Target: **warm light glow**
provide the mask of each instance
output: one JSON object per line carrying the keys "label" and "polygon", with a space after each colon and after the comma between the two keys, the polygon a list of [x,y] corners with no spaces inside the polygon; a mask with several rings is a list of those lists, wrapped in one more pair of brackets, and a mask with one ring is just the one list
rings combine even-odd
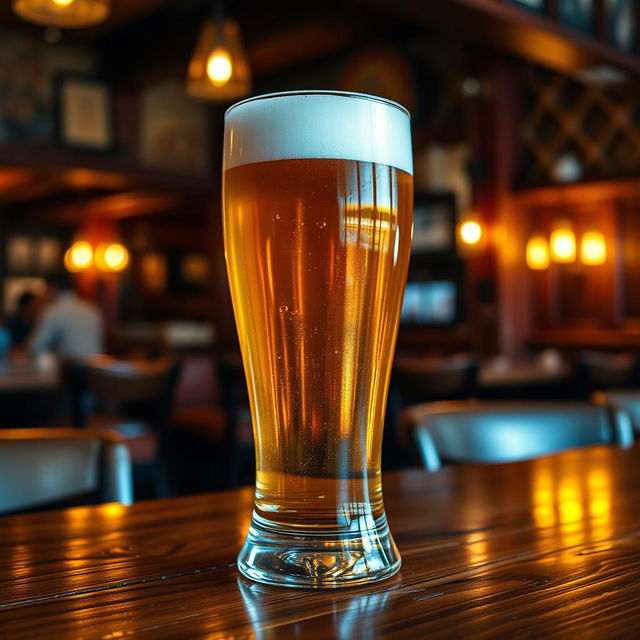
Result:
{"label": "warm light glow", "polygon": [[49,27],[74,28],[93,26],[103,21],[108,17],[110,10],[110,0],[13,0],[13,8],[15,13],[22,18],[31,22]]}
{"label": "warm light glow", "polygon": [[586,265],[601,265],[605,263],[607,258],[607,249],[604,236],[601,232],[595,231],[589,231],[582,236],[581,247],[581,256],[582,262]]}
{"label": "warm light glow", "polygon": [[569,225],[560,225],[551,233],[550,240],[550,247],[551,259],[557,263],[571,263],[575,261],[576,257],[576,240],[574,232]]}
{"label": "warm light glow", "polygon": [[526,258],[527,266],[533,270],[543,270],[548,268],[550,260],[549,253],[549,246],[546,238],[542,235],[534,235],[528,240],[526,248]]}
{"label": "warm light glow", "polygon": [[127,267],[129,260],[129,254],[127,249],[121,243],[111,243],[99,245],[96,251],[96,264],[101,271],[118,272],[123,270]]}
{"label": "warm light glow", "polygon": [[93,261],[93,250],[90,244],[84,241],[78,241],[73,243],[66,252],[64,256],[64,264],[68,271],[75,272],[80,271],[90,267]]}
{"label": "warm light glow", "polygon": [[482,239],[482,227],[477,221],[469,220],[461,223],[459,230],[459,236],[464,243],[470,245],[475,245]]}
{"label": "warm light glow", "polygon": [[207,20],[202,26],[187,72],[187,92],[192,96],[207,100],[229,102],[246,96],[251,90],[251,72],[245,49],[241,38],[238,24],[232,20]]}
{"label": "warm light glow", "polygon": [[221,86],[227,83],[231,77],[232,73],[232,63],[228,52],[223,49],[217,49],[212,52],[208,58],[206,67],[207,75],[214,86]]}

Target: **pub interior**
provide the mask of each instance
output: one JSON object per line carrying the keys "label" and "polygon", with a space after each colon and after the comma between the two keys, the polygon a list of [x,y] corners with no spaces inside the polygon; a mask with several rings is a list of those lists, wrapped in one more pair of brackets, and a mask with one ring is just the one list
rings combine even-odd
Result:
{"label": "pub interior", "polygon": [[[633,441],[640,424],[640,4],[634,0],[352,0],[288,4],[243,0],[14,0],[0,5],[0,548],[0,628],[6,624],[8,638],[70,637],[299,637],[308,630],[312,637],[497,637],[506,633],[546,635],[633,637],[640,623],[632,608],[640,596],[637,541],[640,492]],[[297,623],[293,596],[238,578],[232,564],[247,531],[256,472],[252,415],[225,265],[222,197],[224,113],[232,104],[251,96],[300,90],[369,94],[397,102],[411,114],[414,196],[411,252],[383,421],[382,468],[387,511],[404,563],[396,590],[349,591],[343,602],[325,591]],[[155,586],[135,606],[165,605],[166,612],[115,611],[146,580]],[[227,559],[195,558],[206,536],[231,548]],[[145,534],[167,560],[126,567],[129,557],[153,555],[141,550]],[[196,604],[172,600],[157,581],[166,574],[172,583]],[[552,565],[565,571],[566,600],[554,588]],[[215,585],[215,609],[207,610],[205,571]],[[43,551],[49,526],[61,556]],[[106,594],[91,614],[88,594],[103,590]],[[126,537],[135,520],[150,517],[149,525]],[[518,601],[545,597],[551,600],[528,609]],[[418,567],[417,539],[430,559]],[[219,508],[219,532],[205,513]],[[612,595],[621,583],[627,588],[619,606]],[[223,610],[225,588],[234,592],[228,613]],[[193,526],[162,521],[162,511]],[[70,539],[88,547],[77,557]],[[569,607],[572,587],[581,596]],[[187,573],[198,583],[185,588]]]}

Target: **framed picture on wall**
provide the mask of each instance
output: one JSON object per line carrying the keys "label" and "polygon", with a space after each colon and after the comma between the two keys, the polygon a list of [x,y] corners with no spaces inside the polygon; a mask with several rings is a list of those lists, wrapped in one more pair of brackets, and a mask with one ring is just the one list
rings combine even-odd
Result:
{"label": "framed picture on wall", "polygon": [[113,97],[111,89],[106,83],[89,76],[71,74],[59,76],[56,82],[56,131],[60,143],[71,147],[99,151],[111,151],[115,146],[115,130]]}
{"label": "framed picture on wall", "polygon": [[638,7],[635,0],[605,0],[606,37],[608,42],[616,48],[627,53],[636,53],[638,49]]}
{"label": "framed picture on wall", "polygon": [[544,13],[546,10],[546,0],[508,0],[512,4],[517,5],[539,13]]}
{"label": "framed picture on wall", "polygon": [[595,0],[558,0],[558,17],[562,23],[584,33],[591,34],[594,32],[595,13]]}
{"label": "framed picture on wall", "polygon": [[412,245],[412,256],[420,256],[443,257],[455,255],[455,221],[456,217],[455,196],[451,193],[436,194],[428,193],[417,193],[415,197],[414,212],[414,221]]}
{"label": "framed picture on wall", "polygon": [[400,320],[403,325],[453,325],[461,321],[463,314],[463,264],[459,259],[410,269],[404,295]]}

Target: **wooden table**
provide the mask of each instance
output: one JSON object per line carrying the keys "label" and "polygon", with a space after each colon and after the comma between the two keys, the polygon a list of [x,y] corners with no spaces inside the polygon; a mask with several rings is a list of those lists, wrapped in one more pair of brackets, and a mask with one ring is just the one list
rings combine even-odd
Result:
{"label": "wooden table", "polygon": [[0,519],[0,636],[11,640],[47,638],[119,640],[129,638],[267,639],[448,638],[640,638],[640,446],[627,451],[601,447],[510,465],[453,467],[433,474],[413,469],[385,476],[386,507],[404,563],[401,575],[369,587],[330,591],[293,590],[259,585],[238,577],[234,561],[247,528],[251,504],[251,490],[141,503],[129,508],[111,505]]}
{"label": "wooden table", "polygon": [[60,383],[60,374],[57,366],[54,364],[48,367],[39,367],[30,362],[21,362],[17,363],[9,362],[2,362],[0,365],[0,394],[30,392],[43,390],[48,391],[57,388]]}

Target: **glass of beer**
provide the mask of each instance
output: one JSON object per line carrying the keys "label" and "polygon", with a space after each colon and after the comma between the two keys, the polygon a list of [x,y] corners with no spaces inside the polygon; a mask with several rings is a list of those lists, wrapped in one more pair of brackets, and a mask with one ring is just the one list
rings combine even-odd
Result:
{"label": "glass of beer", "polygon": [[248,387],[256,451],[255,507],[246,540],[238,558],[239,571],[247,577],[265,583],[299,587],[331,587],[358,585],[389,577],[399,570],[401,561],[386,520],[381,488],[381,446],[388,385],[408,264],[412,230],[413,187],[410,118],[405,108],[388,100],[360,94],[306,91],[275,94],[248,99],[229,108],[225,117],[223,183],[225,252],[233,304]]}

